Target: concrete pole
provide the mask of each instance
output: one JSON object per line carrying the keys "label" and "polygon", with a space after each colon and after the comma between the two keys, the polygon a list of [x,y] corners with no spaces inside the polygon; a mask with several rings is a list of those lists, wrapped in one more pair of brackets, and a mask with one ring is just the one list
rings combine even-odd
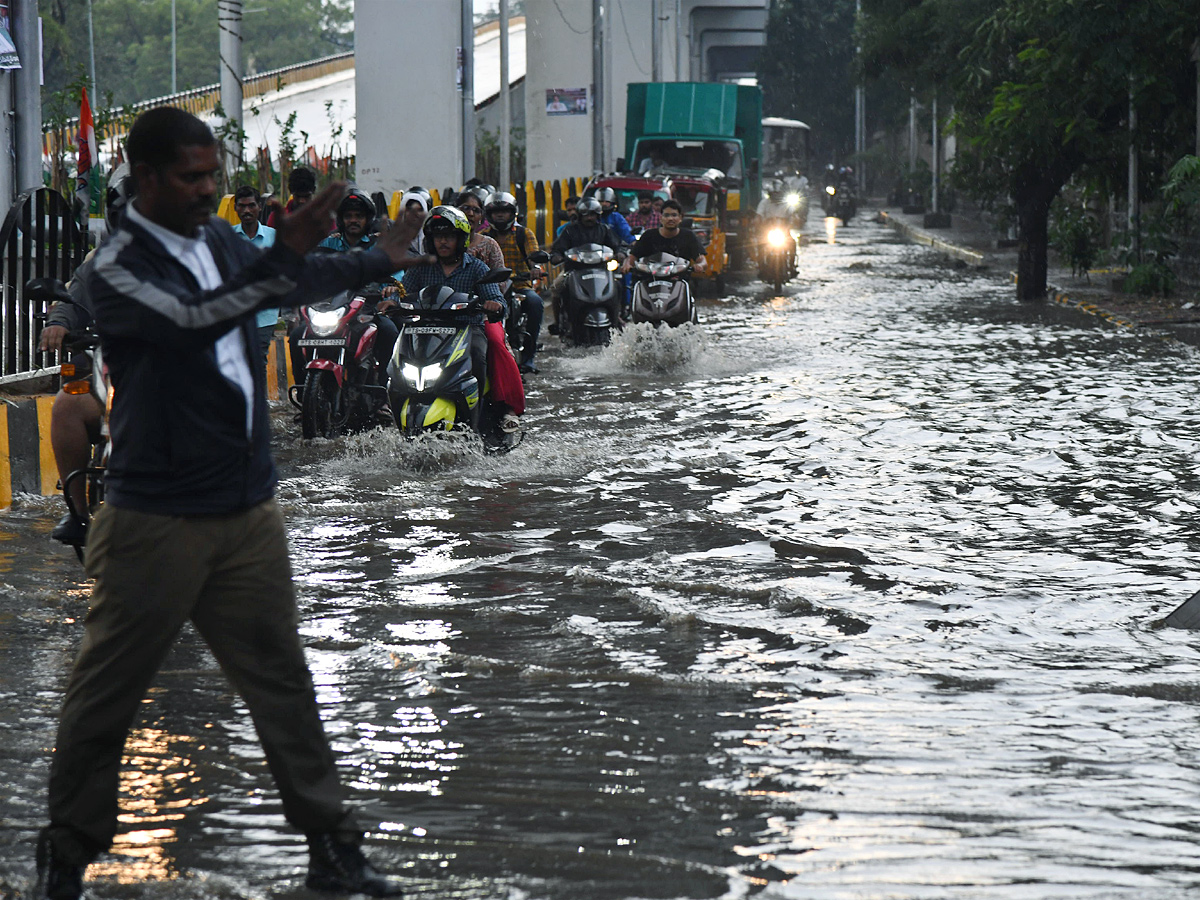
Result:
{"label": "concrete pole", "polygon": [[931,109],[932,119],[932,166],[931,211],[935,214],[939,212],[939,187],[940,165],[940,143],[938,113],[938,99],[936,91],[933,96]]}
{"label": "concrete pole", "polygon": [[660,10],[660,0],[651,0],[650,8],[651,22],[651,47],[652,51],[651,70],[651,82],[661,82],[661,33]]}
{"label": "concrete pole", "polygon": [[[857,179],[857,184],[860,195],[865,193],[866,182],[865,161],[864,157],[866,145],[865,126],[865,94],[863,86],[859,85],[855,89],[855,144]],[[861,0],[856,0],[856,20],[861,19]],[[861,53],[861,48],[856,46],[856,55]]]}
{"label": "concrete pole", "polygon": [[461,0],[462,92],[461,96],[462,106],[461,112],[462,124],[462,184],[475,175],[476,159],[474,84],[474,35],[473,4],[472,0]]}
{"label": "concrete pole", "polygon": [[916,128],[917,102],[915,96],[915,92],[910,93],[908,148],[908,165],[909,173],[915,172],[917,155],[917,132]]}
{"label": "concrete pole", "polygon": [[38,27],[38,0],[15,0],[11,5],[14,44],[22,67],[14,73],[14,103],[16,139],[16,180],[14,186],[14,194],[42,186],[42,117],[40,83],[41,60]]}
{"label": "concrete pole", "polygon": [[226,174],[231,180],[239,167],[244,149],[240,137],[243,125],[243,93],[242,26],[243,0],[218,0],[218,11],[221,101],[227,124],[236,126],[225,140],[226,162]]}
{"label": "concrete pole", "polygon": [[[13,108],[13,73],[9,71],[0,71],[0,148],[16,148],[14,121],[8,112]],[[15,198],[14,185],[14,171],[15,153],[3,151],[0,155],[0,209],[7,210]]]}
{"label": "concrete pole", "polygon": [[502,191],[509,191],[511,186],[511,107],[509,61],[509,15],[508,0],[499,0],[500,46],[500,124],[499,147],[500,156],[499,167],[499,181],[498,188]]}
{"label": "concrete pole", "polygon": [[604,134],[606,92],[604,88],[605,70],[604,66],[603,9],[603,0],[592,0],[592,38],[593,66],[592,130],[593,146],[593,171],[597,173],[603,172],[605,155]]}
{"label": "concrete pole", "polygon": [[1140,208],[1139,185],[1139,162],[1136,142],[1137,116],[1133,86],[1133,77],[1131,74],[1129,92],[1129,137],[1127,190],[1128,194],[1127,225],[1137,260],[1141,261],[1141,252],[1139,219]]}

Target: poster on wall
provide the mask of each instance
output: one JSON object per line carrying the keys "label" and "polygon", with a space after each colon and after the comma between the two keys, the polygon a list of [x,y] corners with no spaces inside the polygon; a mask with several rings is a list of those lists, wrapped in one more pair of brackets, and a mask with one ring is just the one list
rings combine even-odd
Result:
{"label": "poster on wall", "polygon": [[587,115],[587,88],[574,88],[572,89],[546,89],[546,112],[548,116]]}
{"label": "poster on wall", "polygon": [[17,69],[21,67],[14,43],[10,34],[8,16],[5,14],[0,17],[0,69]]}

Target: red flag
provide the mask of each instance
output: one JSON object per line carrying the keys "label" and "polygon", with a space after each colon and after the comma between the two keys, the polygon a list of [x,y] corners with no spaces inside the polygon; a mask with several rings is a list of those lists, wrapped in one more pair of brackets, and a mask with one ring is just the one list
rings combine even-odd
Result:
{"label": "red flag", "polygon": [[76,196],[82,205],[85,217],[90,210],[98,168],[98,158],[93,116],[88,99],[86,86],[82,90],[78,137],[77,181]]}

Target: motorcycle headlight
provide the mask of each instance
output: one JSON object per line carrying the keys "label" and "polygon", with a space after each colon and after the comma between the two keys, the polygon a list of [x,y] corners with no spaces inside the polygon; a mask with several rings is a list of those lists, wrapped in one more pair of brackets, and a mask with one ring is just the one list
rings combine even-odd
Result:
{"label": "motorcycle headlight", "polygon": [[800,197],[798,193],[790,193],[785,198],[786,205],[790,208],[794,208],[798,206],[800,202]]}
{"label": "motorcycle headlight", "polygon": [[786,242],[786,236],[784,230],[779,228],[774,228],[769,231],[767,237],[768,243],[774,248],[780,248],[784,246]]}
{"label": "motorcycle headlight", "polygon": [[825,188],[827,194],[831,196],[836,193],[836,189],[834,185],[830,185]]}
{"label": "motorcycle headlight", "polygon": [[607,268],[611,271],[615,271],[619,268],[619,263],[614,259],[610,259],[607,263]]}
{"label": "motorcycle headlight", "polygon": [[327,311],[310,311],[309,316],[310,325],[314,334],[318,336],[327,336],[334,333],[337,329],[341,319],[341,312],[337,309]]}
{"label": "motorcycle headlight", "polygon": [[423,392],[427,384],[432,385],[439,379],[442,373],[442,364],[432,364],[420,368],[410,363],[405,363],[402,368],[401,373],[405,380],[419,392]]}

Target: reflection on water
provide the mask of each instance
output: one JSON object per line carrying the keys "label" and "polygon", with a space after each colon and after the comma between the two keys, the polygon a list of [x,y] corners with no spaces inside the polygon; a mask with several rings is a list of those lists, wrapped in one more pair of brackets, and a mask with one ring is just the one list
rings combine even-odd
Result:
{"label": "reflection on water", "polygon": [[[1200,888],[1200,852],[1194,847],[1200,657],[1193,635],[1147,627],[1194,589],[1200,422],[1184,389],[1198,368],[1195,355],[1156,336],[1099,327],[1062,310],[1018,305],[1001,279],[952,269],[869,221],[842,231],[832,218],[814,229],[787,297],[763,297],[755,283],[721,302],[703,300],[698,328],[627,328],[606,350],[545,350],[542,376],[529,380],[528,440],[508,456],[486,457],[472,441],[405,441],[391,431],[330,442],[277,439],[305,639],[324,718],[380,867],[401,873],[414,894],[428,897],[643,898],[1186,898]],[[246,715],[193,634],[186,632],[129,746],[119,851],[92,868],[97,898],[298,896],[306,857],[286,823]],[[0,687],[17,716],[4,729],[0,777],[17,788],[1,807],[12,836],[0,849],[0,890],[26,883],[58,698],[79,628],[81,574],[67,554],[8,577],[0,602],[6,628]],[[10,513],[17,555],[41,558],[53,508]]]}
{"label": "reflection on water", "polygon": [[836,240],[838,227],[840,223],[840,219],[836,217],[828,216],[824,218],[825,239],[827,244],[835,244]]}

